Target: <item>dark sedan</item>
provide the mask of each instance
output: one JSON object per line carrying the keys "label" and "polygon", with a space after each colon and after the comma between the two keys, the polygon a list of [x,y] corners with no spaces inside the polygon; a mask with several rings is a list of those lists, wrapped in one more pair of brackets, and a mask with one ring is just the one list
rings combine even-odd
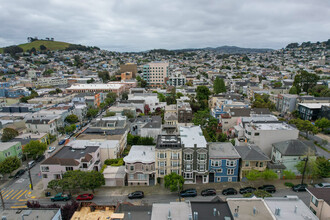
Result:
{"label": "dark sedan", "polygon": [[258,187],[259,190],[263,190],[268,192],[269,193],[275,193],[276,191],[276,189],[274,185],[265,185]]}
{"label": "dark sedan", "polygon": [[306,191],[307,185],[308,184],[300,184],[296,185],[292,187],[293,191],[297,192]]}
{"label": "dark sedan", "polygon": [[196,189],[188,189],[181,191],[180,194],[181,197],[195,197],[197,196],[197,192]]}
{"label": "dark sedan", "polygon": [[212,188],[208,189],[202,190],[201,195],[204,196],[212,196],[216,195],[216,190]]}
{"label": "dark sedan", "polygon": [[18,178],[22,176],[25,172],[25,170],[23,169],[21,169],[18,171],[17,172],[14,176],[14,178]]}
{"label": "dark sedan", "polygon": [[255,191],[257,189],[253,187],[244,187],[246,188],[241,188],[239,191],[240,194],[251,193]]}
{"label": "dark sedan", "polygon": [[128,196],[129,199],[140,199],[144,198],[144,193],[141,191],[137,191],[130,193]]}
{"label": "dark sedan", "polygon": [[222,192],[223,195],[236,195],[237,194],[237,190],[236,190],[233,188],[226,188],[228,189],[224,189]]}

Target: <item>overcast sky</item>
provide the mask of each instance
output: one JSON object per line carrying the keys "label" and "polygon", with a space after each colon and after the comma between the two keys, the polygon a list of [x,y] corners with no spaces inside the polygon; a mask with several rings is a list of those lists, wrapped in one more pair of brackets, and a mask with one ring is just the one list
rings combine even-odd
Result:
{"label": "overcast sky", "polygon": [[330,38],[330,0],[0,0],[0,47],[16,44],[25,43],[28,36],[36,36],[40,38],[53,37],[58,41],[94,46],[114,51],[140,51],[157,48],[175,49],[184,48],[190,48],[213,47],[227,45],[246,47],[279,49],[292,42],[315,41],[324,41]]}

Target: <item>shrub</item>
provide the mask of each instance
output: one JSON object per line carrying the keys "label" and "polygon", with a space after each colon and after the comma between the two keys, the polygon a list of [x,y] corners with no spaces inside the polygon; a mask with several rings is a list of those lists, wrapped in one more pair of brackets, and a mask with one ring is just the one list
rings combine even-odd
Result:
{"label": "shrub", "polygon": [[283,174],[284,179],[295,179],[296,177],[295,173],[293,171],[289,170],[285,170],[284,169]]}
{"label": "shrub", "polygon": [[122,166],[124,163],[123,158],[118,158],[116,159],[108,159],[104,161],[105,166],[106,165],[115,166]]}
{"label": "shrub", "polygon": [[289,182],[285,182],[284,185],[288,187],[293,187],[295,185],[293,183]]}

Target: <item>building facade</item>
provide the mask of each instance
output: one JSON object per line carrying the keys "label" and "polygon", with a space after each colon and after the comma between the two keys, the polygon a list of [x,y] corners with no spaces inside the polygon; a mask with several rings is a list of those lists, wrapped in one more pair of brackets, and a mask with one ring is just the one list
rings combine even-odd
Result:
{"label": "building facade", "polygon": [[143,71],[142,76],[149,86],[154,87],[160,87],[166,84],[166,79],[168,76],[168,71],[169,63],[167,62],[153,62],[143,66]]}

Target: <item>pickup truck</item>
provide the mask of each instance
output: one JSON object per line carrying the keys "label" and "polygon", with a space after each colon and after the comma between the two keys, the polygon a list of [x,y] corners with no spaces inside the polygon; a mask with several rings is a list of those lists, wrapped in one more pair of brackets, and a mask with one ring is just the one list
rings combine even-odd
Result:
{"label": "pickup truck", "polygon": [[53,202],[58,201],[67,201],[71,199],[71,195],[60,193],[57,194],[53,197],[51,197],[51,201]]}

